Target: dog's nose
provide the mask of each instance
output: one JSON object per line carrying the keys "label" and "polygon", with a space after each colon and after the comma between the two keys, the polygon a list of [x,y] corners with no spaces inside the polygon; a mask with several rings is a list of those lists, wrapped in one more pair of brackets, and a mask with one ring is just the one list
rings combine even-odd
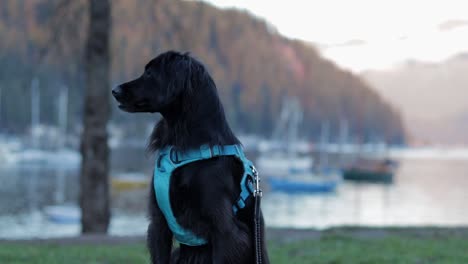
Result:
{"label": "dog's nose", "polygon": [[112,90],[112,94],[115,98],[115,99],[119,100],[122,99],[123,95],[122,88],[120,86],[120,85],[116,87]]}

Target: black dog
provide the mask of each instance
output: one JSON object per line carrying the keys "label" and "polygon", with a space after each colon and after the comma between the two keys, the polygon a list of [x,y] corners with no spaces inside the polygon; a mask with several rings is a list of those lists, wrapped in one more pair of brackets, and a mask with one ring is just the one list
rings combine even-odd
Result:
{"label": "black dog", "polygon": [[[151,257],[152,263],[240,263],[244,264],[255,263],[254,248],[254,232],[253,223],[254,213],[253,198],[248,198],[245,208],[234,214],[232,208],[240,194],[240,182],[244,170],[241,162],[231,156],[221,156],[209,159],[197,161],[176,169],[172,175],[169,190],[171,206],[178,223],[198,236],[207,237],[207,244],[200,246],[189,246],[182,244],[172,253],[173,236],[156,200],[153,186],[149,198],[150,223],[147,235],[147,243]],[[199,148],[206,143],[211,146],[239,144],[239,140],[234,135],[226,121],[225,114],[217,93],[216,85],[203,65],[198,61],[187,54],[170,51],[160,55],[148,63],[142,76],[115,88],[112,93],[120,104],[119,108],[127,112],[160,112],[164,118],[156,125],[150,138],[149,147],[151,151],[157,151],[171,145],[179,151]],[[269,263],[265,245],[262,243],[263,263]],[[260,236],[264,236],[263,217]]]}

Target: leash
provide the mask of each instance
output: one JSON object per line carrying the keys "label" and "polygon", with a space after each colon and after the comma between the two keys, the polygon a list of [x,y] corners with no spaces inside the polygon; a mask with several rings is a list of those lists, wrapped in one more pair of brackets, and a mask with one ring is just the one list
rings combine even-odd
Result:
{"label": "leash", "polygon": [[256,264],[263,264],[262,248],[262,244],[261,223],[261,214],[260,207],[261,205],[262,191],[260,188],[260,178],[256,169],[253,166],[252,169],[255,183],[254,184],[254,190],[253,194],[254,198],[254,228],[255,250],[255,254]]}

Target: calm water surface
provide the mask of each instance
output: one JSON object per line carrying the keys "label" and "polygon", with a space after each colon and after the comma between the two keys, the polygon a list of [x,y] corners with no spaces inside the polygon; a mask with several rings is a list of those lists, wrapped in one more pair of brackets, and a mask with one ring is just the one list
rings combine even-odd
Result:
{"label": "calm water surface", "polygon": [[[292,195],[266,191],[262,202],[267,225],[279,227],[305,227],[324,228],[339,225],[370,225],[375,226],[400,225],[438,225],[443,226],[468,225],[468,161],[402,160],[393,185],[341,183],[335,193],[326,195]],[[0,237],[15,237],[19,238],[73,235],[80,233],[78,224],[55,224],[48,221],[44,214],[44,206],[59,204],[76,204],[79,192],[79,171],[75,169],[70,170],[38,167],[12,166],[0,168]],[[146,229],[146,221],[145,213],[147,194],[146,190],[112,193],[113,215],[110,233],[123,235],[130,234],[143,234]],[[150,175],[152,168],[151,157],[146,157],[140,148],[115,152],[112,157],[112,176],[124,171],[139,171]]]}
{"label": "calm water surface", "polygon": [[335,194],[315,196],[307,195],[291,195],[276,193],[269,193],[263,205],[270,225],[279,226],[304,227],[315,227],[322,228],[339,225],[370,225],[374,226],[401,225],[440,225],[444,226],[461,225],[468,225],[468,161],[445,161],[407,160],[401,162],[394,184],[390,185],[342,183]]}

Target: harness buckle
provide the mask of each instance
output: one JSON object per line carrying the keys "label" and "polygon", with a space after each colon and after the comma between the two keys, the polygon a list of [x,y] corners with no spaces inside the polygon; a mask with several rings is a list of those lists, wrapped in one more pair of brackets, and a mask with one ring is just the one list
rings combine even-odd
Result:
{"label": "harness buckle", "polygon": [[177,151],[174,150],[174,148],[171,148],[169,154],[169,159],[175,164],[179,164],[181,162],[178,158],[178,154]]}
{"label": "harness buckle", "polygon": [[254,197],[259,196],[257,197],[262,197],[262,190],[260,188],[260,178],[258,172],[253,164],[250,167],[253,175],[252,175],[254,179],[254,191],[253,193]]}
{"label": "harness buckle", "polygon": [[221,146],[216,145],[211,147],[210,146],[211,156],[212,157],[217,157],[222,155],[222,151]]}

